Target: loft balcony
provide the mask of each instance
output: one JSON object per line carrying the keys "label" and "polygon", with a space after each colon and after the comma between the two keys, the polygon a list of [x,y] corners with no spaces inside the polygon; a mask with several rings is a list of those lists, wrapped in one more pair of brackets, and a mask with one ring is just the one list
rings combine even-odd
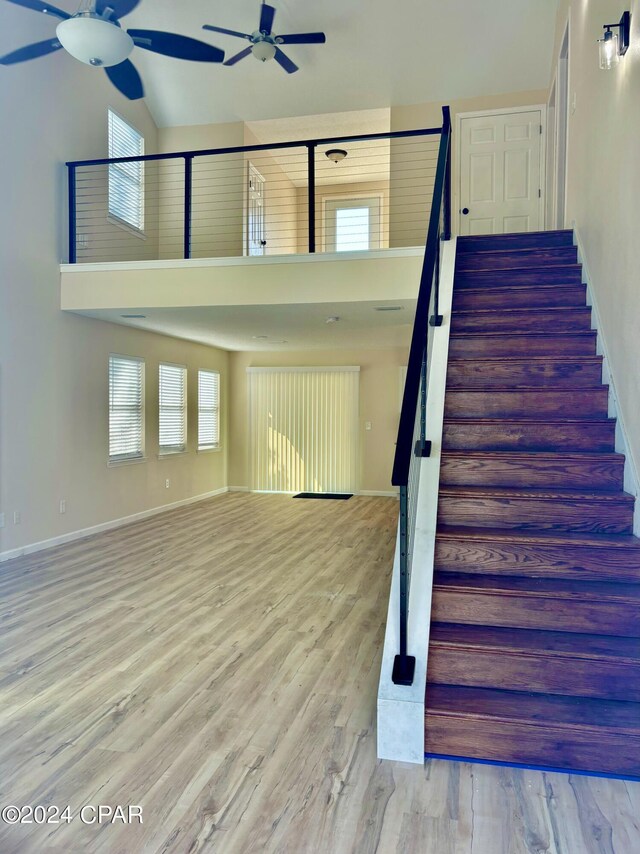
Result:
{"label": "loft balcony", "polygon": [[285,304],[363,301],[415,301],[433,192],[441,127],[416,130],[254,145],[67,163],[69,174],[69,259],[61,268],[63,309],[82,312],[150,307]]}

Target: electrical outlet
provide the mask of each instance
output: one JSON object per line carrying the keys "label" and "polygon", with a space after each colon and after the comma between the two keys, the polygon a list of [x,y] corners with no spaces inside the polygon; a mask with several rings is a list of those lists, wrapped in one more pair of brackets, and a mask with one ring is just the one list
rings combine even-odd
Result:
{"label": "electrical outlet", "polygon": [[5,526],[5,515],[4,513],[0,513],[0,528],[4,528]]}
{"label": "electrical outlet", "polygon": [[13,524],[18,526],[21,522],[21,515],[20,511],[14,511],[13,516]]}
{"label": "electrical outlet", "polygon": [[170,488],[170,480],[168,477],[165,481],[165,488],[168,489]]}
{"label": "electrical outlet", "polygon": [[370,421],[366,421],[365,424],[365,430],[367,431],[371,431],[372,429],[372,422]]}
{"label": "electrical outlet", "polygon": [[60,500],[59,509],[59,513],[61,514],[65,514],[66,512],[66,501],[67,500],[64,499]]}

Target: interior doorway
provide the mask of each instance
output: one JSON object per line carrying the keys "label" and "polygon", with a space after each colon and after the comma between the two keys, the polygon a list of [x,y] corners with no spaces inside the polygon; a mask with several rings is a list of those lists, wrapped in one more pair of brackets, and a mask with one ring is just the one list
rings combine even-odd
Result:
{"label": "interior doorway", "polygon": [[536,231],[544,229],[545,217],[543,194],[544,180],[544,128],[546,111],[544,106],[528,107],[459,114],[457,120],[458,158],[458,234],[464,235]]}
{"label": "interior doorway", "polygon": [[549,100],[549,123],[547,177],[547,208],[549,228],[563,229],[566,224],[566,200],[569,105],[569,22],[567,22],[560,48],[554,81],[551,88]]}

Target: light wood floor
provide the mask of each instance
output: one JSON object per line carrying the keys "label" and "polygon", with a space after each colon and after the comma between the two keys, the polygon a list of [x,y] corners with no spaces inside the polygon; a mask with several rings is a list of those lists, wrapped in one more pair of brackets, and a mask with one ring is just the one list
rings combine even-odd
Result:
{"label": "light wood floor", "polygon": [[84,804],[143,805],[143,826],[82,825],[78,819],[56,826],[0,827],[0,852],[140,854],[291,852],[295,854],[392,854],[630,854],[639,850],[640,784],[440,761],[422,767],[378,762],[375,756],[375,702],[398,504],[390,499],[358,497],[345,502],[295,500],[278,496],[230,494],[113,532],[0,565],[0,804],[69,804],[75,813]]}

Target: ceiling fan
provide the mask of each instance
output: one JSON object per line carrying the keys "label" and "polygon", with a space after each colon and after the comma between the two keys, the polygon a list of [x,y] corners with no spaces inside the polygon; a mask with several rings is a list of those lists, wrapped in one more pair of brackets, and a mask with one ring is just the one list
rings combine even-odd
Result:
{"label": "ceiling fan", "polygon": [[204,62],[223,62],[224,51],[196,39],[164,31],[137,29],[123,30],[119,20],[138,6],[140,0],[84,0],[78,12],[72,15],[47,2],[39,0],[6,0],[19,6],[60,19],[54,38],[26,46],[0,57],[0,64],[9,65],[37,58],[54,52],[62,48],[75,58],[89,65],[103,68],[114,86],[129,99],[134,100],[144,96],[144,89],[140,75],[128,57],[135,46],[157,53],[176,58]]}
{"label": "ceiling fan", "polygon": [[296,72],[298,68],[277,45],[284,44],[321,44],[326,42],[326,36],[323,32],[312,33],[283,35],[277,36],[272,33],[273,20],[276,12],[275,8],[263,1],[258,29],[251,34],[247,34],[211,25],[204,25],[203,29],[230,35],[248,40],[253,44],[225,61],[225,66],[232,66],[250,54],[263,62],[273,58],[290,74]]}

